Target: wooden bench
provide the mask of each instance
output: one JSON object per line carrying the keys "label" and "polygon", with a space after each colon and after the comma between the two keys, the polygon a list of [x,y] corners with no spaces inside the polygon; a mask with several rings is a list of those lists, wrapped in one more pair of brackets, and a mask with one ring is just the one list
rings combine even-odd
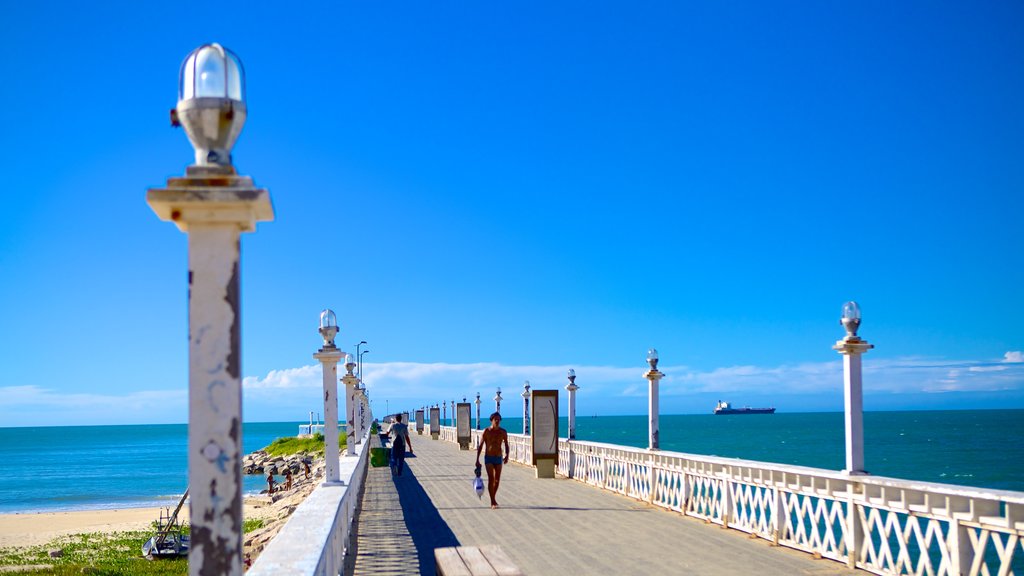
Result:
{"label": "wooden bench", "polygon": [[489,545],[478,547],[454,547],[438,548],[434,550],[436,569],[437,576],[523,576],[524,574],[511,560],[498,545]]}

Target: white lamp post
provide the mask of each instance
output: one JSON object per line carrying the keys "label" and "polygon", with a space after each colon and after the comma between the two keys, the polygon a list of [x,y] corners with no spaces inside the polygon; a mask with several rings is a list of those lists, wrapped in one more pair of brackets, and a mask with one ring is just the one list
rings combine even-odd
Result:
{"label": "white lamp post", "polygon": [[476,429],[480,431],[480,409],[481,401],[480,394],[481,393],[477,392],[475,401],[476,411]]}
{"label": "white lamp post", "polygon": [[530,393],[530,384],[528,380],[524,382],[524,389],[521,395],[523,399],[523,435],[530,435],[529,405]]}
{"label": "white lamp post", "polygon": [[650,369],[643,375],[649,381],[649,450],[659,450],[659,381],[665,375],[657,369],[658,359],[659,361],[657,349],[651,348],[648,353],[647,359]]}
{"label": "white lamp post", "polygon": [[444,425],[447,420],[447,405],[448,404],[443,401],[439,404],[441,404],[442,414],[441,421],[441,425]]}
{"label": "white lamp post", "polygon": [[149,189],[146,201],[161,220],[170,221],[188,235],[189,287],[189,436],[188,440],[191,532],[190,575],[210,573],[242,575],[242,496],[241,473],[242,436],[240,292],[239,279],[240,233],[254,231],[257,222],[274,220],[269,192],[255,187],[251,178],[239,176],[232,165],[230,152],[246,120],[243,67],[236,55],[218,44],[205,44],[190,53],[180,69],[178,102],[171,114],[172,126],[183,126],[195,150],[195,164],[187,167],[185,176],[169,178],[165,189]]}
{"label": "white lamp post", "polygon": [[355,419],[355,390],[359,380],[357,376],[353,372],[357,365],[356,360],[349,354],[345,354],[345,364],[346,374],[342,377],[342,381],[345,386],[346,394],[346,452],[348,456],[355,456],[356,452],[356,441],[354,437]]}
{"label": "white lamp post", "polygon": [[495,411],[500,414],[500,407],[502,398],[501,395],[501,390],[498,386],[496,394],[494,398],[496,409]]}
{"label": "white lamp post", "polygon": [[863,412],[861,355],[875,346],[857,336],[861,320],[860,308],[855,301],[844,303],[840,322],[847,331],[847,335],[836,343],[832,348],[844,356],[844,397],[845,415],[846,473],[852,475],[865,474],[863,454]]}
{"label": "white lamp post", "polygon": [[452,427],[456,426],[456,419],[455,404],[456,404],[455,400],[450,401],[451,411],[451,419],[449,423]]}
{"label": "white lamp post", "polygon": [[567,375],[569,382],[565,388],[568,392],[568,440],[575,440],[575,415],[576,409],[575,398],[575,394],[579,387],[575,383],[576,375],[574,369],[569,369]]}
{"label": "white lamp post", "polygon": [[338,361],[342,358],[342,352],[336,347],[334,340],[338,332],[338,327],[335,313],[329,309],[324,309],[320,315],[320,325],[319,332],[323,339],[323,347],[312,356],[321,362],[323,377],[324,407],[325,474],[325,484],[331,484],[340,482],[338,435],[337,365]]}

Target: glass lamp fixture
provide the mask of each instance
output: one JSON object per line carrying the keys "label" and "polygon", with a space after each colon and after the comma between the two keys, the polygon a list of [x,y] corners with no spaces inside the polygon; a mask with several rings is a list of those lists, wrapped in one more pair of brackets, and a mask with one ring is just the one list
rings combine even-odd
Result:
{"label": "glass lamp fixture", "polygon": [[651,370],[656,370],[659,359],[658,353],[655,348],[651,348],[648,352],[647,357],[647,361],[650,366]]}
{"label": "glass lamp fixture", "polygon": [[356,366],[356,362],[351,354],[345,354],[344,365],[349,375],[351,375]]}
{"label": "glass lamp fixture", "polygon": [[857,338],[857,334],[861,321],[861,312],[858,304],[854,301],[848,301],[843,305],[840,322],[846,330],[848,339],[853,339]]}
{"label": "glass lamp fixture", "polygon": [[524,383],[524,390],[522,393],[522,397],[527,399],[530,395],[530,383],[527,379]]}
{"label": "glass lamp fixture", "polygon": [[569,369],[567,375],[568,379],[572,385],[574,383],[576,376],[574,369]]}
{"label": "glass lamp fixture", "polygon": [[338,328],[335,313],[329,309],[324,309],[320,315],[320,324],[319,331],[324,341],[324,348],[335,348],[334,339],[338,332]]}
{"label": "glass lamp fixture", "polygon": [[171,111],[171,122],[173,126],[183,126],[195,150],[195,165],[200,166],[231,166],[231,151],[244,125],[247,115],[244,84],[244,71],[241,62],[233,52],[216,43],[202,45],[191,52],[182,63],[179,76],[178,102],[176,108]]}
{"label": "glass lamp fixture", "polygon": [[478,392],[477,391],[476,396],[475,404],[479,406],[481,403],[480,393]]}

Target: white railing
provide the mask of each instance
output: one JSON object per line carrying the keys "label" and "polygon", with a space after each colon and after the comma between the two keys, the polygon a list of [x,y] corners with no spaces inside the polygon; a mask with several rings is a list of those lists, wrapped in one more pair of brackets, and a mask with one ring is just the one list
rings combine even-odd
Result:
{"label": "white railing", "polygon": [[350,552],[353,533],[352,524],[366,471],[369,449],[370,429],[368,428],[357,445],[355,456],[341,456],[339,466],[341,482],[336,485],[320,485],[298,506],[282,529],[271,541],[247,572],[248,576],[279,576],[283,574],[308,576],[335,575],[342,573],[346,553]]}
{"label": "white railing", "polygon": [[[878,574],[925,574],[938,576],[1015,574],[1024,576],[1024,492],[1002,491],[872,476],[850,476],[843,473],[811,468],[643,449],[560,439],[558,474],[573,479],[786,546]],[[531,445],[529,436],[509,434],[510,460],[531,465]]]}

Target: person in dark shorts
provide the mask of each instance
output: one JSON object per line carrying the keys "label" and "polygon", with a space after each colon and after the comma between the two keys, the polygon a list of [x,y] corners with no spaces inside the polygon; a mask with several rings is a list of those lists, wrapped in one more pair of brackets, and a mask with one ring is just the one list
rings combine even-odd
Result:
{"label": "person in dark shorts", "polygon": [[[481,442],[477,450],[476,466],[480,467],[480,453],[484,451],[484,462],[488,478],[488,490],[492,509],[499,508],[496,499],[496,495],[500,482],[501,473],[503,464],[508,462],[509,450],[507,431],[500,427],[501,415],[496,411],[490,417],[490,426],[483,431]],[[504,457],[502,457],[502,444],[504,444]]]}
{"label": "person in dark shorts", "polygon": [[409,454],[413,453],[411,442],[408,432],[408,425],[402,422],[403,415],[399,414],[395,414],[395,421],[391,426],[389,430],[389,436],[393,437],[392,444],[392,458],[393,464],[392,468],[396,476],[401,476],[404,468],[404,463],[406,448],[407,446]]}

